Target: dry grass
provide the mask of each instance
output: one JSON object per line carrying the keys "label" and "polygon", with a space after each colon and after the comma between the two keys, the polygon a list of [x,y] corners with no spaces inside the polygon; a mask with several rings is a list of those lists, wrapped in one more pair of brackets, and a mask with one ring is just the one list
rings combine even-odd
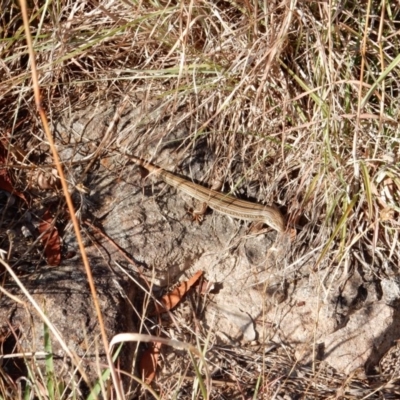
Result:
{"label": "dry grass", "polygon": [[[166,114],[184,110],[180,123],[187,122],[191,133],[186,145],[201,140],[225,167],[227,185],[234,188],[239,182],[246,191],[251,182],[257,182],[258,200],[273,199],[287,213],[289,225],[300,228],[289,260],[302,259],[314,269],[359,268],[379,278],[397,274],[399,265],[400,157],[399,111],[400,14],[395,2],[369,2],[223,1],[200,0],[184,1],[61,1],[30,3],[29,16],[44,111],[51,122],[63,110],[79,104],[83,107],[97,99],[114,102],[128,94],[142,100],[146,110],[161,109],[156,119],[145,111],[136,124],[152,131]],[[28,186],[30,169],[39,163],[45,137],[32,92],[32,79],[25,34],[18,3],[3,0],[0,9],[1,32],[0,51],[0,137],[13,145],[10,167],[21,188]],[[265,398],[274,398],[273,379],[280,379],[280,391],[311,393],[304,398],[336,396],[343,389],[344,398],[361,398],[374,390],[367,387],[355,394],[345,391],[346,380],[329,382],[331,388],[319,391],[320,375],[289,376],[294,361],[282,355],[277,364],[286,366],[281,370],[272,364],[261,370],[270,372],[245,378],[230,371],[230,381],[249,382],[252,390]],[[223,354],[245,368],[251,363],[263,365],[253,352]],[[221,399],[233,394],[239,398],[249,398],[251,390],[241,393],[239,386],[216,390],[209,396]],[[176,382],[180,382],[188,396],[194,384],[172,378],[164,387],[176,388]],[[4,379],[0,395],[7,399],[8,380]],[[240,172],[233,177],[231,166]],[[16,148],[26,156],[22,159]],[[258,375],[262,382],[253,381]]]}

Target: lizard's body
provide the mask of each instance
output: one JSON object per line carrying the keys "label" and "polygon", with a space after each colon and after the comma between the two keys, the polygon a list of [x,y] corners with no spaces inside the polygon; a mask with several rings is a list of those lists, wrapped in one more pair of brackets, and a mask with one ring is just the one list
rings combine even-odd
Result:
{"label": "lizard's body", "polygon": [[185,179],[135,156],[126,155],[138,165],[145,168],[150,172],[162,178],[169,185],[181,191],[198,200],[206,203],[210,208],[229,216],[239,219],[265,223],[276,230],[281,233],[285,231],[285,221],[280,211],[273,207],[238,199],[230,195],[219,192],[215,190],[206,188],[200,185]]}

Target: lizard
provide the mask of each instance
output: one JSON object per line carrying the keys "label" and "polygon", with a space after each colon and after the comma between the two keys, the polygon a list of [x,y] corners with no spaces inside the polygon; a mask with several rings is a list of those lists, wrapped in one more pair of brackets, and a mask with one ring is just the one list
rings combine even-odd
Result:
{"label": "lizard", "polygon": [[202,186],[155,165],[145,160],[130,154],[124,154],[137,165],[146,169],[151,173],[161,178],[169,185],[179,190],[197,200],[204,202],[206,205],[202,210],[193,212],[195,219],[201,220],[200,216],[204,213],[207,206],[216,211],[234,218],[252,221],[256,223],[264,223],[280,233],[284,233],[286,229],[284,217],[278,209],[274,207],[239,199],[233,196]]}

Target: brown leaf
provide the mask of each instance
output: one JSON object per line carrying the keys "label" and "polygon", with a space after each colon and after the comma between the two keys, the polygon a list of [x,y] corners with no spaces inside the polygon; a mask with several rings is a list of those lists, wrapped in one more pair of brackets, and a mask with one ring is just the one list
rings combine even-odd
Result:
{"label": "brown leaf", "polygon": [[52,225],[53,219],[49,211],[50,210],[46,210],[42,218],[43,219],[38,228],[39,232],[44,235],[42,235],[41,240],[44,246],[44,250],[47,261],[49,265],[56,266],[60,264],[61,260],[60,239],[56,227]]}
{"label": "brown leaf", "polygon": [[[8,168],[0,168],[0,189],[4,190],[12,194],[15,194],[27,203],[27,199],[25,198],[24,194],[14,189],[11,178],[8,172]],[[6,165],[8,161],[7,158],[7,151],[4,147],[2,143],[0,143],[0,164]]]}
{"label": "brown leaf", "polygon": [[203,272],[199,271],[188,281],[182,282],[180,286],[176,288],[171,292],[162,297],[161,302],[164,306],[156,305],[156,311],[159,313],[165,312],[170,310],[176,306],[187,292],[198,280],[202,276]]}
{"label": "brown leaf", "polygon": [[160,342],[154,342],[144,351],[140,360],[139,371],[140,375],[143,379],[146,384],[150,384],[153,380],[155,376],[157,367],[158,360],[160,352],[162,345]]}
{"label": "brown leaf", "polygon": [[37,181],[38,187],[42,190],[48,190],[58,188],[60,185],[60,181],[58,177],[58,174],[56,169],[52,169],[51,171],[38,171],[37,176]]}

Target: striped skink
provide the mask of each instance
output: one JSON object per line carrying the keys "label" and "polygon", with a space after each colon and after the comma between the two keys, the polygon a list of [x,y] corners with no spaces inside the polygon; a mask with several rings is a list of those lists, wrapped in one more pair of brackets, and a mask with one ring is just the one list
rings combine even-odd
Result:
{"label": "striped skink", "polygon": [[[151,173],[160,177],[168,184],[194,198],[205,203],[212,209],[224,214],[235,218],[257,222],[264,223],[281,233],[285,231],[285,219],[278,209],[273,207],[238,199],[230,195],[219,192],[215,190],[206,188],[200,185],[180,177],[168,171],[154,165],[145,160],[129,154],[126,154],[134,163],[146,169]],[[195,214],[204,212],[195,212]]]}

